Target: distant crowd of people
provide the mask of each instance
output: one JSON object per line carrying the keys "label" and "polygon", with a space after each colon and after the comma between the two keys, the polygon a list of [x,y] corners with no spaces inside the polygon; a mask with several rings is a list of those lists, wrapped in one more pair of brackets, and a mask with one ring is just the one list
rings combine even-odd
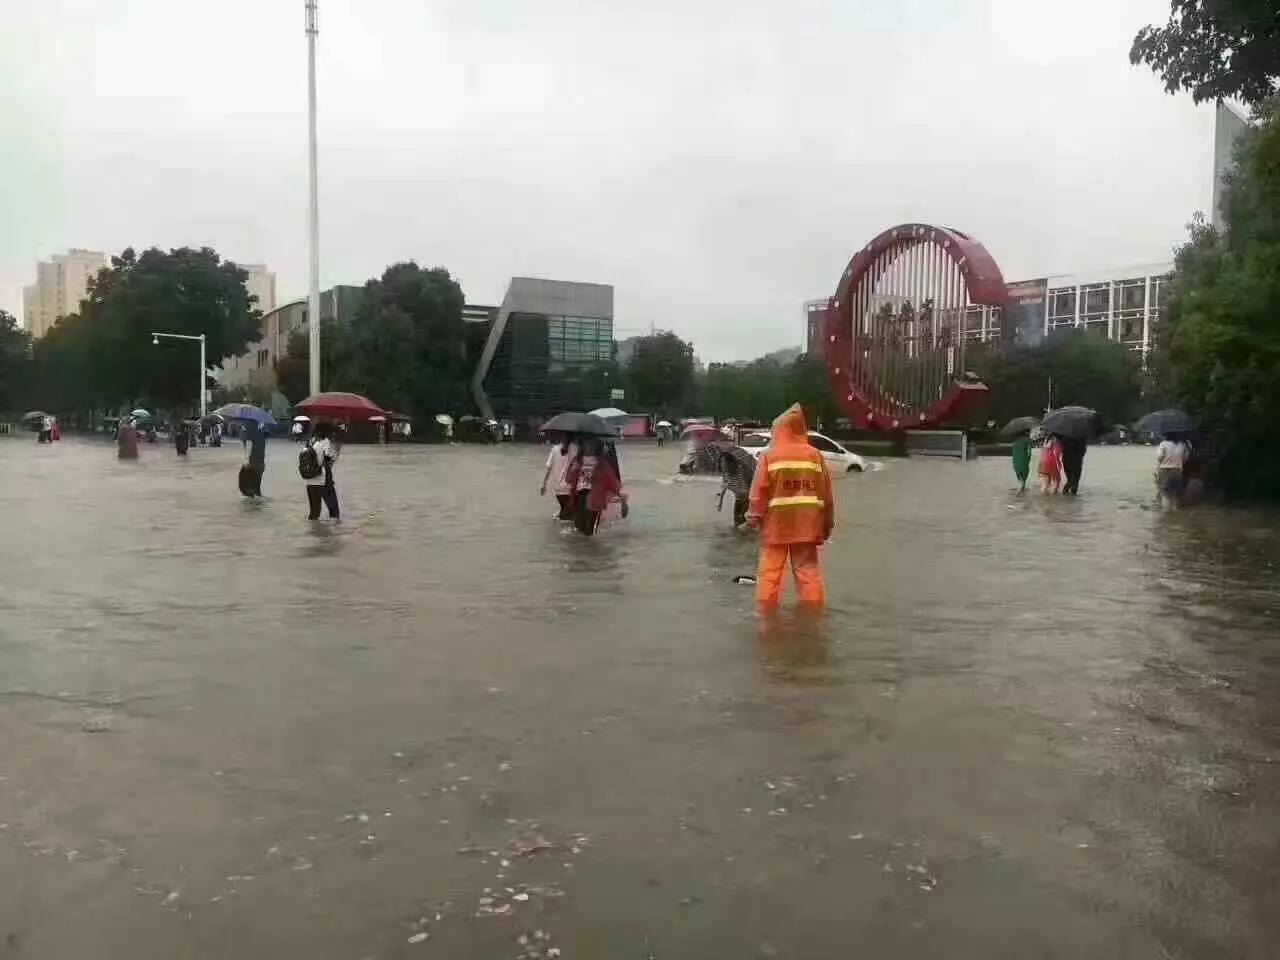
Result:
{"label": "distant crowd of people", "polygon": [[[1163,438],[1157,447],[1154,474],[1155,485],[1162,508],[1170,511],[1179,509],[1191,498],[1199,497],[1204,484],[1199,475],[1200,466],[1191,442],[1183,435],[1172,434]],[[1047,494],[1078,495],[1087,443],[1084,439],[1050,435],[1041,447],[1037,467],[1040,489]],[[1029,478],[1033,452],[1032,440],[1027,433],[1013,438],[1011,446],[1012,466],[1021,492],[1025,492]]]}

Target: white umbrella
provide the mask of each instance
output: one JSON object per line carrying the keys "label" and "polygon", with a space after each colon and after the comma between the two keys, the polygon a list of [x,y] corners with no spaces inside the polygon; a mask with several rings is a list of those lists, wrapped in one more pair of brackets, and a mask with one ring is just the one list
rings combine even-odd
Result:
{"label": "white umbrella", "polygon": [[438,414],[435,418],[436,422],[444,426],[452,426],[454,422],[453,418],[447,414]]}
{"label": "white umbrella", "polygon": [[293,418],[293,422],[310,422],[310,418],[305,415],[298,415]]}
{"label": "white umbrella", "polygon": [[664,419],[657,422],[655,426],[660,427],[670,428],[674,425],[669,421]]}
{"label": "white umbrella", "polygon": [[375,415],[367,418],[371,422],[386,422],[387,417],[379,415]]}
{"label": "white umbrella", "polygon": [[627,420],[631,417],[627,412],[616,407],[607,407],[589,411],[589,415],[597,416],[607,421],[620,420]]}

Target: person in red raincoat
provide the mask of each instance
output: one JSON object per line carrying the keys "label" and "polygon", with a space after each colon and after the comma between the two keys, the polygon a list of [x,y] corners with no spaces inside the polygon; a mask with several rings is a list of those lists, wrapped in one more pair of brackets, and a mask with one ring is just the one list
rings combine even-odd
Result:
{"label": "person in red raincoat", "polygon": [[601,515],[613,500],[621,501],[623,517],[628,514],[628,498],[622,487],[616,451],[612,444],[605,444],[595,438],[587,438],[583,442],[577,455],[566,470],[565,481],[570,490],[575,490],[574,513],[575,526],[580,533],[590,536],[595,533]]}
{"label": "person in red raincoat", "polygon": [[795,403],[773,422],[771,445],[761,454],[751,487],[748,522],[762,531],[757,576],[756,602],[765,609],[778,606],[786,564],[790,560],[800,603],[819,607],[825,603],[825,590],[817,548],[828,540],[834,527],[835,508],[830,476],[821,453],[809,443],[803,409]]}

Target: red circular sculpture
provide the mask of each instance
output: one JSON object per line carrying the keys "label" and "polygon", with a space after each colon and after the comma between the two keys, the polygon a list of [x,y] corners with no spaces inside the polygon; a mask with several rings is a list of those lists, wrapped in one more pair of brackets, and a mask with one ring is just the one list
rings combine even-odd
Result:
{"label": "red circular sculpture", "polygon": [[986,392],[985,386],[965,376],[965,318],[974,306],[1003,307],[1008,297],[999,267],[980,242],[956,230],[911,222],[885,230],[851,258],[827,307],[824,334],[828,379],[854,426],[896,430],[933,425],[956,417],[967,403]]}

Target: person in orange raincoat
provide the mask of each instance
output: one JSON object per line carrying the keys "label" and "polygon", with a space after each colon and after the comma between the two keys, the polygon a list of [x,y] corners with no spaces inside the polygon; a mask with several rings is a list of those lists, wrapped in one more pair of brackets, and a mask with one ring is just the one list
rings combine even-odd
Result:
{"label": "person in orange raincoat", "polygon": [[761,454],[751,488],[748,522],[761,530],[761,549],[758,562],[756,598],[759,605],[770,609],[779,603],[786,562],[790,559],[800,603],[819,606],[825,603],[825,590],[817,549],[829,539],[834,525],[834,502],[830,476],[821,453],[809,443],[803,409],[795,403],[773,422],[771,445]]}

